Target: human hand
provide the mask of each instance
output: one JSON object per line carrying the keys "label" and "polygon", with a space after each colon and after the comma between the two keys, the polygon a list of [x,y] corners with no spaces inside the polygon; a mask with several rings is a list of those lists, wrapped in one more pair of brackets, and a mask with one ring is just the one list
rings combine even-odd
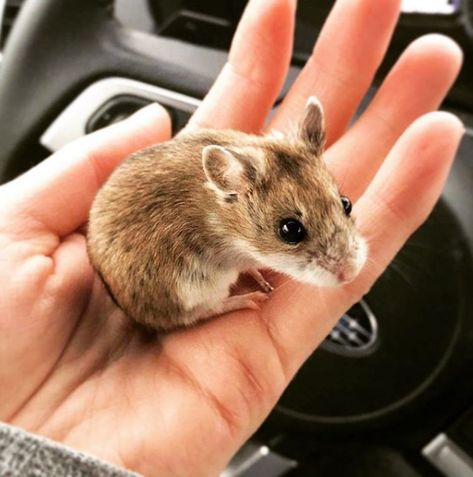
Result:
{"label": "human hand", "polygon": [[[425,220],[441,190],[463,130],[458,120],[445,113],[424,113],[436,109],[459,71],[461,53],[451,41],[436,35],[422,38],[410,46],[387,77],[369,108],[350,130],[344,131],[381,61],[398,14],[400,0],[338,0],[309,61],[268,127],[283,130],[300,116],[308,95],[316,95],[325,107],[328,135],[327,161],[345,193],[356,203],[354,211],[360,230],[370,244],[370,260],[354,283],[335,289],[319,289],[271,277],[276,288],[260,312],[245,310],[155,339],[147,339],[139,331],[130,328],[124,315],[113,305],[88,263],[83,230],[92,199],[115,166],[130,152],[168,138],[170,126],[162,107],[151,106],[128,120],[73,143],[16,180],[0,188],[0,277],[3,288],[0,300],[0,419],[147,475],[216,475],[268,414],[298,368],[322,340],[342,314],[367,291],[411,233]],[[236,35],[229,60],[189,127],[229,127],[255,132],[260,131],[285,77],[290,57],[295,2],[291,0],[251,0]]]}

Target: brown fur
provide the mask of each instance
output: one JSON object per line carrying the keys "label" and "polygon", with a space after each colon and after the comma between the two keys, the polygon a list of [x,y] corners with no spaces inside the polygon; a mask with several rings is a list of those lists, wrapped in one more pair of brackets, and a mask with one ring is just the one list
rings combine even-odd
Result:
{"label": "brown fur", "polygon": [[[178,292],[178,286],[183,281],[199,283],[207,281],[210,274],[241,264],[241,268],[253,261],[246,252],[235,245],[240,238],[261,254],[283,253],[295,259],[309,262],[314,256],[327,265],[350,253],[347,241],[354,232],[353,221],[344,215],[337,188],[314,147],[299,137],[280,139],[270,136],[253,136],[234,131],[201,130],[181,135],[172,140],[133,154],[117,168],[103,188],[99,191],[91,209],[88,233],[88,249],[91,261],[122,309],[135,320],[157,329],[169,329],[192,321],[193,310],[185,309]],[[206,185],[207,179],[202,166],[202,149],[209,145],[221,145],[241,160],[245,168],[246,187],[239,194],[222,198]],[[290,217],[300,218],[307,229],[309,239],[296,246],[285,244],[278,235],[279,220]]]}

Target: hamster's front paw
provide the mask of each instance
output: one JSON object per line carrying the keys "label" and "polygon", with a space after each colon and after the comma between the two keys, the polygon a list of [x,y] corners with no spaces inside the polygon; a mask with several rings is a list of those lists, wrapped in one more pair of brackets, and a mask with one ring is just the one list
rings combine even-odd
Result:
{"label": "hamster's front paw", "polygon": [[272,285],[267,281],[266,280],[259,270],[255,268],[248,270],[248,272],[254,279],[262,289],[265,293],[271,293],[274,289]]}

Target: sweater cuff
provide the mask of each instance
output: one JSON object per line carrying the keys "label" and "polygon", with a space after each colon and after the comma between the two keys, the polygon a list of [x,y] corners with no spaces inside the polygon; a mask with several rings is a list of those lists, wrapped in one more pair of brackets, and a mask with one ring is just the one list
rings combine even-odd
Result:
{"label": "sweater cuff", "polygon": [[47,477],[54,476],[83,477],[87,476],[108,477],[138,477],[140,475],[114,466],[95,458],[69,448],[43,437],[28,433],[16,427],[0,423],[0,475],[12,477]]}

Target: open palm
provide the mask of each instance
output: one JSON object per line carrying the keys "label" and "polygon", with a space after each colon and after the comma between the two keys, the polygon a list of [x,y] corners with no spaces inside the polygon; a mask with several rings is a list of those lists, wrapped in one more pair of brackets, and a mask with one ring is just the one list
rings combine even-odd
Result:
{"label": "open palm", "polygon": [[[164,336],[148,336],[132,326],[110,300],[89,264],[85,246],[84,227],[93,197],[115,166],[133,151],[170,137],[170,121],[162,108],[154,104],[121,123],[75,142],[16,180],[0,188],[0,390],[0,419],[147,475],[215,476],[268,414],[298,368],[324,338],[341,314],[364,295],[411,233],[424,221],[439,195],[463,131],[460,121],[446,113],[428,113],[437,108],[458,73],[462,54],[449,39],[432,35],[413,42],[395,65],[364,115],[346,132],[347,125],[370,84],[383,57],[398,15],[400,0],[339,0],[326,24],[311,57],[268,127],[282,131],[299,117],[308,95],[317,95],[325,107],[329,148],[325,157],[344,194],[357,202],[354,211],[359,228],[370,244],[370,261],[354,283],[338,289],[318,289],[272,276],[271,281],[277,287],[260,312],[245,310]],[[254,132],[261,130],[283,82],[291,55],[295,0],[250,1],[239,27],[226,66],[188,127],[229,127]]]}

